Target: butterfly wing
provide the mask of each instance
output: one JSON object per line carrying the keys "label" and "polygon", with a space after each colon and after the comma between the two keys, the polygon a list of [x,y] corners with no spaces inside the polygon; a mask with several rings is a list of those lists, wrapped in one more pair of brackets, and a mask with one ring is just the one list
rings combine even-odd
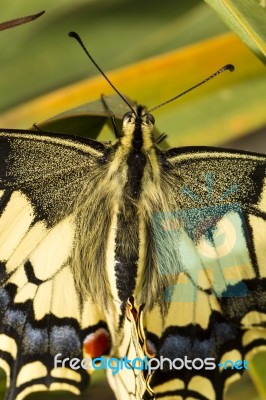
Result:
{"label": "butterfly wing", "polygon": [[[171,194],[167,200],[171,208],[153,214],[152,222],[154,235],[154,246],[160,279],[170,282],[164,291],[164,309],[158,304],[145,313],[145,327],[147,334],[147,341],[151,343],[158,358],[165,357],[163,370],[155,370],[151,380],[151,386],[158,398],[167,399],[182,398],[221,399],[228,385],[244,372],[244,362],[255,352],[266,348],[266,157],[261,155],[206,148],[173,149],[161,154],[162,170],[162,192]],[[168,363],[176,359],[174,368]],[[232,368],[232,362],[237,362],[236,367]],[[195,363],[188,361],[196,359]]]}
{"label": "butterfly wing", "polygon": [[106,147],[98,142],[59,136],[22,131],[5,131],[0,134],[0,150],[1,158],[0,175],[0,309],[0,365],[7,373],[7,392],[4,400],[23,399],[29,392],[43,390],[69,390],[77,394],[85,387],[88,381],[87,370],[71,368],[67,360],[64,366],[59,361],[56,369],[54,365],[54,357],[59,353],[65,357],[82,359],[82,342],[88,334],[101,326],[105,326],[104,319],[97,307],[88,299],[81,299],[77,291],[69,261],[70,254],[75,241],[75,221],[71,207],[83,183],[91,174],[106,153]]}

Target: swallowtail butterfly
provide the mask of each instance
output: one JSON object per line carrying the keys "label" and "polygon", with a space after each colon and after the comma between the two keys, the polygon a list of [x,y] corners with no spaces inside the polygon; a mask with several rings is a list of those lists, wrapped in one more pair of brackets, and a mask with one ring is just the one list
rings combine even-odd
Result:
{"label": "swallowtail butterfly", "polygon": [[[78,394],[86,387],[91,369],[80,367],[85,360],[138,359],[135,365],[129,364],[115,373],[110,367],[107,372],[109,382],[118,400],[160,399],[164,400],[193,399],[207,400],[222,399],[227,385],[241,375],[242,368],[226,368],[225,361],[242,363],[255,352],[266,347],[266,156],[260,154],[206,147],[186,147],[161,150],[153,136],[154,118],[145,107],[137,105],[124,115],[122,132],[113,143],[103,143],[90,139],[51,133],[4,129],[0,133],[0,364],[8,374],[5,400],[20,400],[33,391],[64,389]],[[140,362],[152,359],[154,364],[160,359],[162,368],[149,371]]]}

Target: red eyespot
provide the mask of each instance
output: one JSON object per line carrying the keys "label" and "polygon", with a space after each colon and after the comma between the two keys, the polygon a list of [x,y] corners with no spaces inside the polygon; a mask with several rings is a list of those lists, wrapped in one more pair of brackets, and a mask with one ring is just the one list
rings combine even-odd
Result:
{"label": "red eyespot", "polygon": [[85,354],[91,358],[101,357],[103,354],[107,354],[109,352],[111,344],[111,338],[109,333],[106,329],[102,328],[100,328],[94,332],[90,334],[84,339],[83,344],[83,350]]}

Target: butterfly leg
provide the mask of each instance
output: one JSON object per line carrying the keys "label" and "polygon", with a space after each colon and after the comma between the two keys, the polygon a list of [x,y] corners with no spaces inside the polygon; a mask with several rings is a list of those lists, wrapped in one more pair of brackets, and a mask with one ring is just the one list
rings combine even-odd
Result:
{"label": "butterfly leg", "polygon": [[119,138],[120,136],[120,134],[116,124],[115,117],[114,113],[111,111],[107,104],[107,103],[104,98],[104,96],[102,93],[101,98],[101,99],[105,109],[109,115],[111,119],[111,121],[116,138]]}

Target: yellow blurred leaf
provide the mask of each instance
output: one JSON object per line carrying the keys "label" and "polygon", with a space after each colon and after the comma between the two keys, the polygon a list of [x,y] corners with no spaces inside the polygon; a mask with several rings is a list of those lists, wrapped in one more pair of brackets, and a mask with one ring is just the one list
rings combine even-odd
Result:
{"label": "yellow blurred leaf", "polygon": [[[223,65],[230,62],[235,65],[237,71],[233,74],[227,72],[179,100],[156,111],[156,117],[162,130],[167,132],[171,145],[196,144],[215,144],[241,135],[264,124],[266,120],[264,103],[266,98],[266,79],[264,67],[237,37],[233,34],[226,34],[185,48],[178,51],[172,52],[117,70],[108,73],[108,76],[118,89],[134,100],[152,107],[172,97],[198,82]],[[36,99],[13,109],[0,115],[0,127],[27,128],[33,124],[51,117],[66,110],[99,97],[101,93],[108,94],[113,92],[101,76],[85,80]]]}

